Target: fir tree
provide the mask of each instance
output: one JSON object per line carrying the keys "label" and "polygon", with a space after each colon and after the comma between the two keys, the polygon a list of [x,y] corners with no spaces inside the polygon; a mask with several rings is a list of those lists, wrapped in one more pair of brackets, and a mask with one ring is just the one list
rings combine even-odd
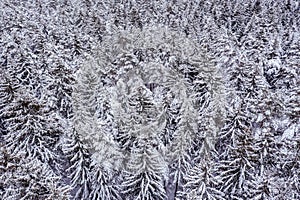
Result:
{"label": "fir tree", "polygon": [[[184,177],[191,166],[191,149],[192,141],[197,130],[195,119],[194,110],[190,108],[190,102],[183,102],[180,112],[180,116],[183,116],[178,123],[178,127],[174,133],[174,138],[170,146],[169,153],[168,158],[169,156],[170,172],[170,180],[173,187],[174,197],[180,198],[180,192],[182,191],[184,182]],[[188,101],[188,99],[185,100]]]}
{"label": "fir tree", "polygon": [[183,194],[187,196],[185,197],[190,200],[195,199],[215,200],[220,199],[225,199],[223,193],[217,189],[220,182],[216,174],[216,169],[214,165],[212,160],[210,160],[210,158],[205,156],[201,162],[196,164],[193,168],[189,170],[188,174],[184,177],[186,183],[185,183],[184,187]]}
{"label": "fir tree", "polygon": [[58,199],[65,200],[69,199],[69,195],[70,187],[66,185],[58,185],[60,177],[54,174],[49,167],[45,164],[36,159],[27,159],[26,152],[10,153],[5,147],[1,146],[0,150],[0,191],[1,199],[5,200],[6,199],[10,200],[19,199],[46,199],[51,200]]}
{"label": "fir tree", "polygon": [[280,150],[280,144],[276,141],[276,137],[273,131],[267,127],[263,127],[260,134],[256,136],[254,145],[258,153],[258,161],[256,169],[257,173],[255,177],[251,182],[252,187],[250,187],[253,196],[250,198],[257,199],[270,199],[274,197],[280,191],[278,186],[282,179],[278,175],[278,165],[281,161],[280,157],[278,153]]}
{"label": "fir tree", "polygon": [[283,189],[276,191],[278,192],[275,197],[279,199],[281,198],[294,199],[298,199],[299,197],[299,174],[300,176],[299,169],[300,169],[299,164],[300,164],[299,159],[299,136],[294,136],[293,138],[289,139],[287,139],[283,142],[284,146],[281,146],[280,149],[278,157],[280,158],[279,163],[277,166],[279,168],[277,171],[276,177],[280,177],[278,178],[283,182],[279,183]]}
{"label": "fir tree", "polygon": [[147,199],[151,200],[158,199],[166,199],[166,192],[164,186],[167,165],[162,157],[159,152],[154,149],[148,139],[137,141],[131,152],[131,155],[125,169],[123,173],[124,180],[122,185],[123,189],[123,194],[126,199],[140,199],[142,200]]}
{"label": "fir tree", "polygon": [[[220,159],[218,162],[217,167],[219,175],[222,181],[221,187],[221,191],[225,193],[227,198],[237,199],[242,198],[247,198],[251,197],[251,191],[248,187],[252,187],[251,181],[255,180],[256,171],[255,167],[256,167],[258,160],[257,151],[251,131],[247,117],[242,114],[240,109],[235,115],[229,122],[227,122],[220,136],[222,143],[226,148],[221,147]],[[230,140],[222,140],[222,138],[227,138]]]}
{"label": "fir tree", "polygon": [[7,133],[4,137],[5,143],[8,149],[12,152],[25,151],[28,158],[37,158],[43,162],[46,162],[55,169],[58,165],[56,163],[59,156],[59,151],[57,147],[60,135],[62,134],[62,128],[59,121],[60,119],[55,113],[49,112],[44,103],[37,100],[29,94],[18,94],[18,96],[10,103],[6,105],[1,116],[3,119],[4,126],[7,127]]}
{"label": "fir tree", "polygon": [[69,178],[72,189],[71,193],[75,200],[76,199],[88,199],[91,191],[90,174],[90,155],[88,151],[86,146],[79,140],[77,134],[73,134],[65,138],[64,145],[62,148],[65,155],[68,159],[69,161],[69,165],[66,171]]}
{"label": "fir tree", "polygon": [[113,200],[122,199],[120,196],[121,190],[120,183],[116,180],[115,180],[117,175],[119,175],[115,173],[115,171],[113,175],[111,171],[107,171],[106,172],[104,168],[99,166],[99,164],[95,163],[93,163],[91,169],[90,177],[91,187],[91,192],[89,198],[89,199],[94,200],[102,199]]}

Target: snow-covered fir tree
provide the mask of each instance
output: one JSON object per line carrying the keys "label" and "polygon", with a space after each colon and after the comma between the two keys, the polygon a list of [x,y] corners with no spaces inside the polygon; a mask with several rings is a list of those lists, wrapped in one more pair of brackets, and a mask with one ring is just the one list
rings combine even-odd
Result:
{"label": "snow-covered fir tree", "polygon": [[66,174],[70,181],[70,185],[72,188],[71,194],[73,199],[88,199],[91,191],[90,173],[91,163],[90,156],[86,146],[79,140],[79,136],[73,133],[71,136],[70,132],[64,139],[64,145],[62,149],[65,155],[68,160],[67,165]]}
{"label": "snow-covered fir tree", "polygon": [[69,192],[71,188],[67,185],[63,185],[59,184],[61,178],[52,172],[51,168],[39,160],[37,159],[28,159],[25,151],[22,152],[12,153],[5,147],[1,145],[0,147],[1,151],[0,158],[1,158],[0,165],[0,199],[2,200],[9,199],[7,200],[22,199],[40,199],[40,198],[52,200],[57,199],[65,200],[70,198]]}
{"label": "snow-covered fir tree", "polygon": [[113,200],[122,199],[120,193],[121,195],[121,187],[117,177],[118,174],[114,173],[110,171],[105,171],[105,168],[101,167],[98,163],[98,161],[97,161],[93,163],[92,162],[91,169],[90,177],[91,187],[91,192],[89,196],[89,199],[96,200],[100,199],[104,199]]}
{"label": "snow-covered fir tree", "polygon": [[158,199],[166,199],[166,191],[164,185],[165,177],[167,173],[167,165],[165,161],[158,151],[154,149],[151,143],[149,143],[149,139],[141,139],[136,142],[132,149],[130,157],[123,173],[123,177],[122,190],[123,198],[130,199],[147,199],[151,200]]}
{"label": "snow-covered fir tree", "polygon": [[228,121],[225,122],[225,125],[220,134],[220,145],[217,149],[219,150],[219,160],[217,161],[217,165],[219,177],[222,181],[220,185],[221,191],[225,193],[226,197],[230,199],[251,198],[251,190],[252,184],[256,174],[256,166],[259,158],[252,133],[248,118],[242,114],[242,111],[239,107],[235,112],[228,115]]}
{"label": "snow-covered fir tree", "polygon": [[216,169],[213,163],[210,158],[206,157],[205,156],[201,162],[196,164],[192,169],[190,169],[188,173],[184,178],[186,181],[183,192],[185,198],[191,200],[195,199],[215,200],[220,199],[225,199],[224,196],[225,196],[223,192],[222,192],[218,189],[218,185],[219,185],[221,180],[219,178],[216,173]]}

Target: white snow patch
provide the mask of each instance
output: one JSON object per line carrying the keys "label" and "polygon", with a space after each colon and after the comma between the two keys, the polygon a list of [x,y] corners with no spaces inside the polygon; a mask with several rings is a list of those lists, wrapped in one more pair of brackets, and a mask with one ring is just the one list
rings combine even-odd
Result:
{"label": "white snow patch", "polygon": [[292,139],[295,133],[295,124],[292,125],[285,130],[283,134],[281,139],[283,140],[286,139]]}

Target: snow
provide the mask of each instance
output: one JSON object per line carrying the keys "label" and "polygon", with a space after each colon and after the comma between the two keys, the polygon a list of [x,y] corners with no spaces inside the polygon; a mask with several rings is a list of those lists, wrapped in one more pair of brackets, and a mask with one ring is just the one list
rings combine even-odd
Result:
{"label": "snow", "polygon": [[281,140],[290,139],[291,139],[295,136],[296,132],[296,124],[294,124],[292,125],[285,130],[282,135]]}

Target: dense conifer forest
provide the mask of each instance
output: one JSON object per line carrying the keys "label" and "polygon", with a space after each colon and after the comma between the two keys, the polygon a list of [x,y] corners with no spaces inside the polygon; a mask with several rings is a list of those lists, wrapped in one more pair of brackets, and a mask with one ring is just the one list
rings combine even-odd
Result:
{"label": "dense conifer forest", "polygon": [[300,1],[293,0],[107,0],[0,0],[0,200],[196,200],[300,200]]}

